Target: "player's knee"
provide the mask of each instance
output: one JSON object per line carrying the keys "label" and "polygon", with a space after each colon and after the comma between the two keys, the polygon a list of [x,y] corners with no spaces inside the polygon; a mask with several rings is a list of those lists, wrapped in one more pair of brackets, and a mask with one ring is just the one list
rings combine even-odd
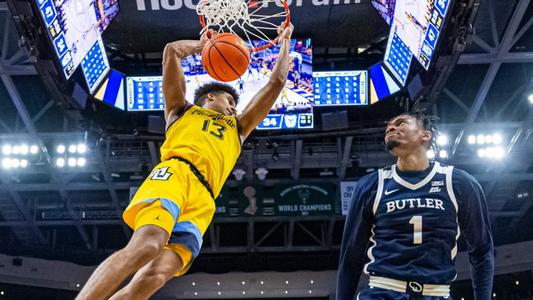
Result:
{"label": "player's knee", "polygon": [[164,272],[160,272],[162,270],[154,269],[143,273],[141,276],[142,286],[146,287],[150,287],[150,289],[154,290],[163,287],[168,280],[171,276]]}
{"label": "player's knee", "polygon": [[148,261],[158,256],[163,250],[166,242],[167,236],[166,232],[162,229],[158,228],[152,228],[148,227],[142,227],[137,231],[134,234],[132,238],[124,250],[130,257],[134,261],[138,261],[141,263]]}

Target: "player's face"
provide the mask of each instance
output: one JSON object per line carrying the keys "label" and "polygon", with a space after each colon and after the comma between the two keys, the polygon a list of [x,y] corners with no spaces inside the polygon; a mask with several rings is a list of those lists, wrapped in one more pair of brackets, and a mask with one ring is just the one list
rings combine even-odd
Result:
{"label": "player's face", "polygon": [[415,117],[406,115],[401,115],[390,120],[386,128],[385,143],[387,148],[393,155],[397,156],[410,153],[416,150],[420,147],[426,148],[431,138],[431,133],[427,130],[425,130],[418,120]]}
{"label": "player's face", "polygon": [[205,106],[210,109],[214,110],[220,113],[228,116],[232,116],[236,115],[236,104],[234,99],[229,93],[225,92],[218,93],[208,93],[208,100]]}

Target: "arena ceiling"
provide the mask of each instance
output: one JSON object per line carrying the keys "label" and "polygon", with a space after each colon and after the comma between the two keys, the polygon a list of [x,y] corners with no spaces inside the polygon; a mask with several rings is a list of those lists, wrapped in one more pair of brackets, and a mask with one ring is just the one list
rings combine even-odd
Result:
{"label": "arena ceiling", "polygon": [[[58,143],[88,141],[87,165],[83,168],[59,170],[53,166],[52,151],[41,152],[28,169],[0,170],[0,250],[8,254],[58,258],[92,265],[125,244],[132,232],[120,221],[121,212],[128,202],[130,187],[138,186],[147,172],[159,159],[158,148],[164,137],[148,130],[145,116],[138,116],[137,130],[128,132],[106,129],[76,113],[62,110],[46,91],[19,39],[5,2],[0,1],[0,139],[2,143],[23,141],[37,143],[41,149],[52,148]],[[533,6],[530,0],[504,1],[486,0],[481,2],[472,33],[468,37],[467,47],[441,89],[435,92],[430,103],[431,112],[440,117],[440,128],[450,137],[448,162],[468,171],[480,181],[486,193],[497,244],[533,238],[533,138],[533,104],[528,103],[527,96],[533,92]],[[362,110],[349,109],[350,127],[344,130],[279,133],[258,133],[246,142],[236,167],[246,171],[245,182],[267,186],[299,180],[311,182],[335,182],[357,179],[368,171],[391,163],[392,159],[385,151],[382,143],[385,120],[404,109],[393,100]],[[241,270],[264,270],[276,265],[283,269],[305,268],[311,254],[301,255],[302,250],[325,259],[317,260],[316,269],[334,268],[344,219],[340,216],[308,218],[239,218],[217,219],[206,235],[204,253],[193,270],[213,271],[214,260],[220,273],[230,267],[222,259],[230,256]],[[106,37],[114,51],[110,63],[126,70],[152,70],[158,68],[163,43],[177,36],[157,33],[151,41],[131,35],[136,30],[162,30],[150,11],[134,22],[127,20],[127,15],[120,16]],[[352,66],[365,63],[383,54],[386,25],[372,12],[372,26],[357,26],[359,35],[348,43],[323,36],[319,37],[314,53],[320,66]],[[506,156],[500,162],[477,156],[476,149],[466,141],[469,135],[490,134],[496,132],[503,136]],[[265,181],[259,181],[253,173],[259,166],[270,170]],[[238,186],[244,184],[231,176],[227,185]],[[350,27],[340,37],[356,30]],[[325,14],[324,21],[334,22]],[[190,26],[188,35],[197,28]],[[116,32],[131,32],[122,36]]]}

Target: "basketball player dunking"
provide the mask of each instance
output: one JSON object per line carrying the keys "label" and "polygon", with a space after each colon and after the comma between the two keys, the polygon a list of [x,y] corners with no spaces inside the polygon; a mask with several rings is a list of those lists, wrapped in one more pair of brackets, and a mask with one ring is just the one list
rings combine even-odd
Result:
{"label": "basketball player dunking", "polygon": [[[426,152],[434,141],[437,131],[430,118],[420,113],[406,113],[390,119],[386,131],[385,142],[388,149],[398,159],[396,164],[363,177],[357,184],[346,221],[340,256],[336,298],[340,300],[351,300],[355,297],[360,275],[363,270],[370,276],[369,288],[362,291],[356,298],[361,300],[380,299],[384,300],[421,299],[449,299],[449,285],[456,277],[454,262],[457,252],[457,240],[462,233],[468,243],[475,300],[489,300],[492,286],[494,262],[492,235],[488,215],[487,205],[482,189],[476,180],[464,171],[435,162],[429,163]],[[370,261],[364,266],[365,251]]]}
{"label": "basketball player dunking", "polygon": [[[103,299],[146,299],[163,286],[170,278],[184,274],[189,268],[201,249],[203,235],[210,223],[215,210],[215,200],[239,156],[242,143],[266,116],[285,85],[288,73],[290,39],[293,29],[292,25],[286,28],[279,28],[281,46],[279,58],[268,82],[253,98],[241,115],[235,116],[238,95],[233,87],[220,83],[208,83],[198,88],[195,93],[194,106],[185,100],[185,80],[180,61],[191,54],[200,52],[208,38],[204,36],[198,41],[177,41],[166,45],[163,56],[163,89],[165,100],[166,139],[161,148],[161,163],[156,166],[140,188],[123,214],[124,221],[136,231],[127,245],[104,261],[94,272],[76,299],[98,300]],[[126,278],[134,273],[130,282],[120,290],[115,291]]]}

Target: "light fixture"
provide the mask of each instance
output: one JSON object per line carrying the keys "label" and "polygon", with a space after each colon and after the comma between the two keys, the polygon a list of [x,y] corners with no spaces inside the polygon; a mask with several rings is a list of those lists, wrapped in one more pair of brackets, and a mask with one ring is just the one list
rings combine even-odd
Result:
{"label": "light fixture", "polygon": [[217,285],[220,286],[222,284],[219,282],[217,282]]}
{"label": "light fixture", "polygon": [[430,150],[427,150],[427,157],[429,160],[433,160],[435,157],[435,153],[432,149],[428,149]]}
{"label": "light fixture", "polygon": [[468,139],[468,144],[475,144],[476,142],[476,137],[473,135],[469,135],[467,141]]}
{"label": "light fixture", "polygon": [[65,153],[65,145],[61,144],[57,146],[56,151],[57,153],[61,154]]}
{"label": "light fixture", "polygon": [[27,144],[24,144],[20,145],[20,154],[25,155],[27,155],[29,152],[29,146]]}
{"label": "light fixture", "polygon": [[81,143],[77,145],[77,149],[78,153],[82,154],[87,152],[87,146],[85,144]]}
{"label": "light fixture", "polygon": [[446,150],[440,150],[439,152],[439,156],[441,159],[445,159],[448,158],[448,154]]}
{"label": "light fixture", "polygon": [[2,159],[2,167],[6,169],[7,169],[11,168],[11,159],[9,158],[6,158]]}
{"label": "light fixture", "polygon": [[242,294],[245,295],[247,293],[244,291],[242,291]]}
{"label": "light fixture", "polygon": [[78,284],[77,282],[76,287],[79,288],[80,286],[79,282]]}
{"label": "light fixture", "polygon": [[242,281],[242,285],[245,285],[245,281]]}
{"label": "light fixture", "polygon": [[65,159],[63,158],[57,158],[56,161],[56,166],[59,167],[64,167],[65,165]]}
{"label": "light fixture", "polygon": [[519,285],[519,281],[517,281],[519,280],[515,281],[515,285]]}
{"label": "light fixture", "polygon": [[12,146],[10,145],[4,145],[2,148],[2,153],[5,155],[10,155],[12,152]]}
{"label": "light fixture", "polygon": [[192,282],[192,285],[195,286],[196,285],[195,282]]}
{"label": "light fixture", "polygon": [[223,293],[219,291],[217,292],[219,296],[220,295]]}
{"label": "light fixture", "polygon": [[289,284],[289,283],[286,279],[285,284]]}
{"label": "light fixture", "polygon": [[483,135],[478,135],[476,138],[476,140],[477,144],[481,145],[485,144],[485,136]]}
{"label": "light fixture", "polygon": [[247,172],[240,168],[235,168],[232,173],[237,181],[242,181],[244,176],[246,173]]}
{"label": "light fixture", "polygon": [[13,154],[20,154],[20,146],[13,146],[12,151]]}
{"label": "light fixture", "polygon": [[478,156],[482,158],[486,157],[486,149],[478,149],[478,153],[477,151]]}
{"label": "light fixture", "polygon": [[262,281],[260,281],[260,284],[263,285],[265,283]]}
{"label": "light fixture", "polygon": [[528,99],[529,103],[532,104],[533,104],[533,93],[531,94],[529,94]]}
{"label": "light fixture", "polygon": [[288,294],[288,292],[289,291],[285,290],[285,294]]}
{"label": "light fixture", "polygon": [[77,150],[77,146],[73,144],[71,144],[70,146],[69,144],[68,151],[70,153],[76,153]]}
{"label": "light fixture", "polygon": [[310,284],[314,284],[314,280],[310,280]]}
{"label": "light fixture", "polygon": [[309,290],[308,293],[311,294],[312,294],[312,290]]}
{"label": "light fixture", "polygon": [[20,161],[17,159],[12,159],[11,164],[12,167],[14,168],[18,168],[20,165]]}
{"label": "light fixture", "polygon": [[194,292],[195,297],[197,295],[199,294],[196,292]]}
{"label": "light fixture", "polygon": [[28,165],[28,160],[24,159],[20,160],[20,165],[22,168],[26,168]]}
{"label": "light fixture", "polygon": [[30,153],[33,154],[37,154],[39,150],[39,147],[36,145],[32,145],[30,148]]}
{"label": "light fixture", "polygon": [[268,173],[269,173],[267,169],[263,167],[260,167],[255,170],[255,174],[256,174],[259,180],[265,180]]}
{"label": "light fixture", "polygon": [[333,171],[329,170],[328,168],[324,168],[319,174],[321,176],[330,176],[334,175]]}
{"label": "light fixture", "polygon": [[68,166],[71,167],[75,167],[77,163],[77,159],[72,157],[68,158]]}
{"label": "light fixture", "polygon": [[85,166],[86,162],[86,159],[82,157],[81,157],[77,159],[77,166],[81,167]]}
{"label": "light fixture", "polygon": [[437,144],[441,146],[447,145],[448,143],[448,136],[446,135],[439,135],[436,140]]}
{"label": "light fixture", "polygon": [[260,291],[260,294],[263,295],[264,293],[264,291]]}
{"label": "light fixture", "polygon": [[492,140],[494,144],[501,144],[503,140],[502,135],[498,133],[494,133],[492,136]]}

